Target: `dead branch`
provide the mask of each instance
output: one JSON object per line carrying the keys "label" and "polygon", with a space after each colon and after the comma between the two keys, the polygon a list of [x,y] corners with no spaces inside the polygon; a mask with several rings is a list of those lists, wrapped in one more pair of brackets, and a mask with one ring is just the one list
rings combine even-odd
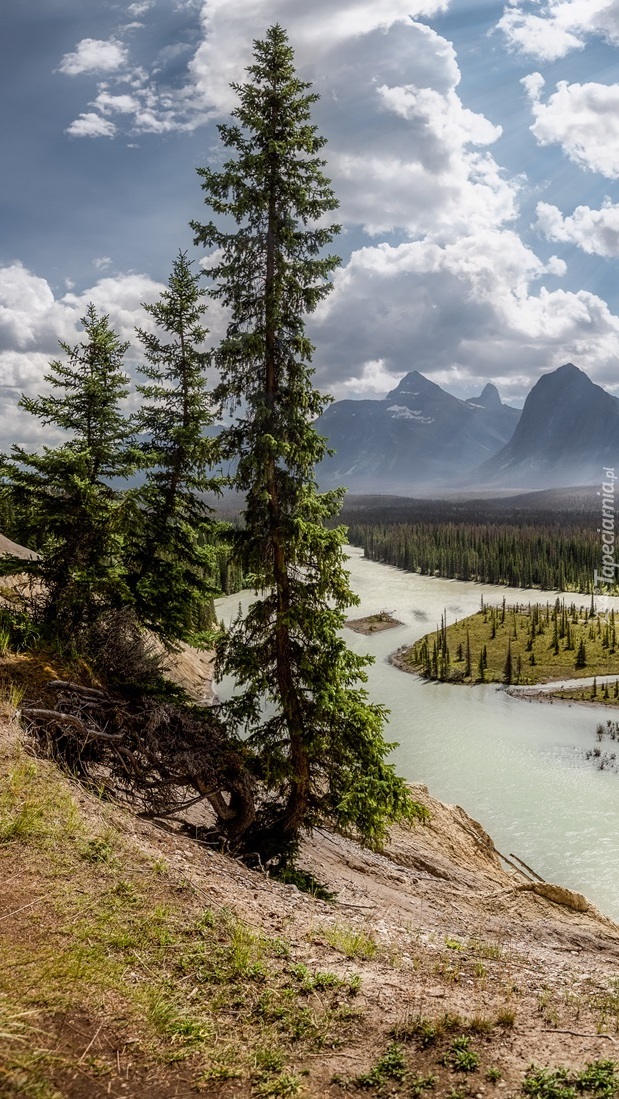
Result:
{"label": "dead branch", "polygon": [[547,1028],[542,1030],[542,1033],[562,1034],[585,1038],[596,1038],[609,1040],[612,1044],[617,1044],[617,1039],[606,1033],[577,1032],[573,1030],[563,1029]]}
{"label": "dead branch", "polygon": [[122,733],[113,734],[107,733],[100,729],[87,726],[77,716],[60,711],[35,708],[28,708],[21,711],[23,716],[35,720],[46,720],[57,724],[69,726],[76,729],[86,737],[112,741],[120,741],[124,737]]}
{"label": "dead branch", "polygon": [[70,681],[58,680],[52,680],[47,683],[47,688],[58,689],[66,689],[74,693],[104,701],[109,702],[111,701],[108,695],[102,690],[83,686]]}
{"label": "dead branch", "polygon": [[55,699],[53,705],[29,704],[21,711],[40,747],[58,763],[83,778],[101,784],[132,802],[140,813],[151,818],[169,817],[207,799],[215,811],[221,832],[228,842],[235,844],[255,820],[255,802],[253,782],[245,766],[241,745],[232,744],[218,714],[208,709],[161,701],[147,695],[118,698],[98,689],[83,687],[70,681],[56,680],[45,686],[53,688]]}

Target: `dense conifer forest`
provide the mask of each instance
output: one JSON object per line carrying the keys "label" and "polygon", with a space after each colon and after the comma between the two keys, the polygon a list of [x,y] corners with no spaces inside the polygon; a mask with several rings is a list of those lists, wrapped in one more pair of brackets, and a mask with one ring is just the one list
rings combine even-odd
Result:
{"label": "dense conifer forest", "polygon": [[434,501],[387,502],[369,501],[363,509],[351,503],[345,516],[349,524],[349,541],[361,548],[369,559],[425,575],[526,588],[591,592],[594,570],[600,566],[601,550],[594,511],[596,496],[592,489],[590,502],[584,495],[564,511],[537,510],[531,496],[525,505],[510,505],[509,500],[461,503]]}

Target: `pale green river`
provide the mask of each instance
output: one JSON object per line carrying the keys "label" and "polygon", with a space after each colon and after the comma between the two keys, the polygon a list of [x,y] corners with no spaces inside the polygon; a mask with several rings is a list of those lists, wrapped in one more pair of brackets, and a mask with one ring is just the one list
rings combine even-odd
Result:
{"label": "pale green river", "polygon": [[[400,743],[392,758],[400,773],[410,780],[426,783],[431,793],[443,801],[459,804],[488,830],[501,853],[518,855],[544,878],[585,893],[602,911],[619,921],[619,774],[601,770],[585,758],[585,750],[596,746],[596,724],[618,714],[600,707],[531,701],[510,696],[495,686],[467,687],[425,682],[388,664],[389,654],[433,629],[446,609],[449,622],[478,610],[482,594],[486,602],[499,604],[505,594],[508,603],[554,600],[554,593],[538,593],[419,576],[363,559],[362,551],[350,546],[348,564],[353,589],[362,601],[350,614],[358,618],[387,609],[404,625],[369,637],[346,631],[347,642],[356,652],[373,654],[376,663],[368,670],[368,688],[371,700],[383,702],[391,709],[387,737]],[[228,620],[254,597],[249,592],[218,600],[218,617]],[[224,680],[216,689],[220,698],[228,697],[235,685]],[[619,599],[606,599],[603,605],[619,607]],[[588,603],[588,596],[574,596],[576,602]]]}

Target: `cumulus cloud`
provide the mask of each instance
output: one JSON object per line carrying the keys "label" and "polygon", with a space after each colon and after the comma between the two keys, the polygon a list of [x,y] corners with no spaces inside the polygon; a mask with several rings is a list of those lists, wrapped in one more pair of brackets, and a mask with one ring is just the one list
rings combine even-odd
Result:
{"label": "cumulus cloud", "polygon": [[[204,0],[201,7],[202,39],[189,63],[183,87],[170,91],[143,70],[127,70],[100,84],[91,106],[101,121],[127,133],[191,129],[207,120],[227,116],[235,101],[228,82],[241,79],[251,56],[251,40],[277,19],[287,26],[302,77],[311,81],[322,98],[315,111],[316,123],[327,138],[328,169],[342,204],[338,220],[374,235],[394,231],[403,243],[357,248],[335,276],[334,291],[311,320],[310,331],[317,344],[317,381],[338,396],[381,395],[393,387],[406,370],[417,368],[444,384],[475,392],[487,378],[500,382],[508,398],[522,398],[541,372],[572,359],[603,384],[616,384],[614,365],[619,354],[619,321],[596,295],[552,289],[565,273],[565,262],[555,257],[545,263],[523,244],[514,228],[522,179],[507,176],[491,151],[502,130],[479,112],[469,110],[460,95],[460,72],[452,43],[416,19],[447,7],[441,0],[319,0],[309,9],[288,0],[253,0],[238,6],[226,0]],[[562,85],[543,103],[544,77],[533,72],[524,81],[534,112],[533,132],[540,143],[560,143],[578,163],[591,167],[602,157],[602,99],[590,90],[602,85]],[[226,327],[221,305],[209,309],[209,324],[216,339]],[[616,113],[604,131],[605,157],[613,157],[612,148]],[[110,293],[119,280],[98,283],[99,293]]]}
{"label": "cumulus cloud", "polygon": [[578,206],[570,216],[564,217],[558,207],[542,202],[537,205],[537,220],[534,227],[550,241],[574,244],[587,253],[602,256],[608,258],[619,257],[619,204],[614,204],[608,198],[600,209],[593,209],[585,205]]}
{"label": "cumulus cloud", "polygon": [[[141,303],[155,301],[163,287],[146,275],[130,273],[100,280],[80,294],[70,291],[57,298],[47,281],[17,262],[0,268],[0,391],[5,399],[0,419],[0,449],[7,449],[13,441],[25,445],[36,445],[48,438],[48,429],[43,430],[32,417],[20,412],[17,403],[21,394],[35,395],[45,389],[44,379],[51,360],[62,356],[59,341],[72,345],[80,340],[80,319],[85,313],[87,305],[91,300],[100,313],[109,314],[112,327],[125,340],[135,342],[134,328],[138,324],[144,326],[144,313]],[[133,358],[139,357],[140,352],[133,350]],[[131,354],[127,360],[131,367]]]}
{"label": "cumulus cloud", "polygon": [[74,52],[65,54],[59,65],[59,71],[65,75],[72,76],[83,74],[109,73],[119,71],[127,62],[127,50],[123,45],[114,39],[104,40],[85,38],[78,43]]}
{"label": "cumulus cloud", "polygon": [[301,73],[313,82],[323,98],[316,111],[317,122],[328,139],[328,168],[341,201],[341,220],[362,226],[371,234],[401,229],[412,235],[445,229],[451,232],[508,221],[516,215],[517,181],[508,180],[488,150],[502,131],[481,114],[467,109],[458,95],[460,73],[452,43],[410,16],[432,15],[447,5],[440,0],[322,0],[309,11],[286,0],[256,0],[250,5],[232,5],[222,0],[208,0],[202,7],[203,38],[190,61],[185,86],[175,91],[161,89],[144,71],[127,71],[125,90],[120,79],[99,84],[91,112],[74,122],[68,131],[76,136],[108,136],[127,131],[153,134],[194,128],[210,118],[226,116],[236,100],[229,86],[251,59],[252,39],[278,18],[287,25]]}
{"label": "cumulus cloud", "polygon": [[345,267],[336,273],[334,292],[321,306],[311,328],[318,347],[317,367],[319,380],[339,396],[364,395],[378,368],[365,367],[359,386],[353,363],[380,363],[379,377],[384,393],[395,383],[403,370],[417,369],[443,384],[474,389],[488,379],[498,382],[507,397],[522,399],[539,374],[572,359],[601,384],[616,387],[616,361],[619,354],[619,320],[601,299],[584,291],[577,293],[547,289],[543,281],[564,271],[562,261],[554,259],[545,264],[510,230],[490,230],[442,244],[427,239],[393,246],[382,244],[357,250]]}
{"label": "cumulus cloud", "polygon": [[[341,0],[335,3],[319,0],[308,10],[287,0],[253,0],[252,4],[232,5],[226,0],[203,0],[184,6],[201,7],[202,41],[188,63],[185,82],[182,86],[166,86],[158,69],[165,57],[165,51],[159,54],[151,75],[130,70],[126,48],[113,38],[108,43],[85,38],[72,54],[65,55],[59,69],[71,76],[81,72],[113,72],[118,85],[126,84],[135,100],[132,110],[131,131],[156,133],[193,130],[208,120],[228,114],[234,105],[235,97],[229,85],[240,77],[251,58],[253,39],[263,35],[266,27],[279,20],[287,27],[297,51],[298,61],[310,77],[324,84],[324,57],[343,47],[350,46],[358,62],[363,63],[372,36],[379,38],[393,27],[403,28],[415,17],[436,14],[447,7],[448,0]],[[410,59],[408,72],[423,75],[432,66],[423,58]],[[103,113],[114,108],[97,97],[90,105]],[[453,54],[453,48],[442,39],[444,49]],[[97,92],[108,92],[108,84],[101,84]],[[329,94],[335,94],[334,89],[324,89]],[[139,4],[131,7],[147,9]],[[168,57],[176,56],[176,48]]]}
{"label": "cumulus cloud", "polygon": [[394,373],[388,370],[384,359],[376,359],[363,363],[360,376],[346,380],[339,387],[345,396],[347,391],[352,391],[357,396],[363,396],[371,398],[383,397],[404,377],[406,372]]}
{"label": "cumulus cloud", "polygon": [[70,136],[79,137],[113,137],[116,132],[116,126],[110,121],[93,112],[90,112],[82,114],[67,127],[66,131]]}
{"label": "cumulus cloud", "polygon": [[235,102],[229,85],[250,61],[252,40],[263,35],[266,26],[279,22],[287,27],[302,66],[310,60],[323,75],[328,71],[323,58],[354,42],[359,61],[363,63],[366,37],[386,32],[392,27],[405,25],[414,18],[434,15],[448,7],[448,0],[318,0],[310,5],[293,4],[288,0],[255,0],[250,4],[240,5],[230,4],[228,0],[204,0],[202,10],[203,40],[188,68],[197,93],[209,107],[221,114],[227,114]]}
{"label": "cumulus cloud", "polygon": [[211,0],[203,9],[204,39],[190,64],[196,97],[201,97],[204,109],[226,115],[235,103],[228,83],[250,59],[252,37],[264,32],[264,25],[281,17],[287,24],[301,73],[312,82],[322,98],[316,110],[316,120],[327,138],[328,169],[341,202],[341,220],[361,225],[372,234],[402,229],[411,234],[430,232],[440,227],[461,228],[505,221],[515,216],[517,184],[507,179],[486,149],[502,132],[480,113],[466,109],[457,92],[460,74],[453,45],[431,28],[409,17],[438,9],[440,4],[369,0],[355,5],[353,20],[350,2],[320,3],[320,18],[282,0],[260,0],[248,11],[218,0]]}
{"label": "cumulus cloud", "polygon": [[534,120],[531,130],[540,145],[558,144],[575,164],[614,179],[619,178],[619,84],[577,83],[559,82],[554,93],[543,103],[541,95],[545,80],[537,73],[524,78],[523,83],[530,99]]}
{"label": "cumulus cloud", "polygon": [[545,61],[554,61],[564,57],[573,50],[582,49],[590,36],[596,35],[614,43],[619,42],[619,0],[542,0],[514,0],[506,8],[497,26],[505,35],[509,47]]}
{"label": "cumulus cloud", "polygon": [[127,114],[132,114],[138,110],[140,105],[138,100],[134,95],[126,94],[121,94],[115,95],[110,93],[105,86],[101,86],[100,90],[92,105],[104,114],[114,113]]}

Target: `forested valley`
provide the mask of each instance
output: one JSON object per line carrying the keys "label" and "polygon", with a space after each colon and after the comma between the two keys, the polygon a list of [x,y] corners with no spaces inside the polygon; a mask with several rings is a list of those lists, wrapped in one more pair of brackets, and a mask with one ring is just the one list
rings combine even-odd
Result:
{"label": "forested valley", "polygon": [[600,540],[592,515],[596,499],[595,489],[570,496],[562,493],[539,493],[545,500],[537,503],[533,494],[514,500],[431,501],[427,500],[401,501],[351,500],[344,512],[351,544],[361,547],[369,559],[425,575],[526,588],[583,592],[590,592],[600,553]]}

